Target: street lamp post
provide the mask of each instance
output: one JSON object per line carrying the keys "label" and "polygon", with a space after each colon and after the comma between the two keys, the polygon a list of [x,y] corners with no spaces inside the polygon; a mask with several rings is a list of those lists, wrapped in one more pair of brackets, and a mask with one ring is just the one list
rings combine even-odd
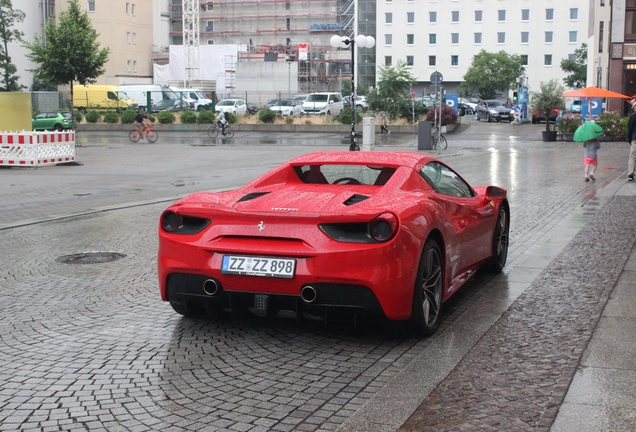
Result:
{"label": "street lamp post", "polygon": [[372,48],[375,44],[375,39],[371,36],[358,35],[353,39],[336,35],[333,35],[330,40],[330,45],[335,48],[345,48],[346,46],[350,46],[351,52],[351,106],[351,111],[351,136],[350,151],[359,151],[360,149],[357,142],[357,136],[355,131],[355,127],[357,112],[355,109],[356,94],[355,77],[355,45],[361,47]]}

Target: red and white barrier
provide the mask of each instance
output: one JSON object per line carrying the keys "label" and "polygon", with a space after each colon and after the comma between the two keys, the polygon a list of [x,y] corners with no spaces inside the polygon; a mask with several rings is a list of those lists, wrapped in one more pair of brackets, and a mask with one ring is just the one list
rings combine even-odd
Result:
{"label": "red and white barrier", "polygon": [[33,167],[51,165],[75,161],[75,131],[66,131],[58,132],[54,131],[38,132],[23,132],[0,132],[0,165],[7,166],[16,166]]}

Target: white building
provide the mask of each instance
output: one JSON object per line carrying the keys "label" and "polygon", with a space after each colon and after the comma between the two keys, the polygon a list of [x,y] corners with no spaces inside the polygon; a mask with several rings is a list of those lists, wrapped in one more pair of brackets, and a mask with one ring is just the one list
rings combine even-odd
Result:
{"label": "white building", "polygon": [[508,53],[521,55],[527,62],[525,68],[530,90],[538,90],[540,83],[556,78],[560,81],[564,75],[560,67],[561,60],[569,58],[584,43],[588,42],[589,12],[589,1],[572,0],[377,0],[377,33],[376,56],[377,66],[395,64],[400,60],[406,62],[419,83],[414,89],[417,93],[428,93],[431,73],[438,71],[443,75],[443,87],[450,93],[454,93],[471,63],[473,56],[481,51],[494,52],[504,51]]}

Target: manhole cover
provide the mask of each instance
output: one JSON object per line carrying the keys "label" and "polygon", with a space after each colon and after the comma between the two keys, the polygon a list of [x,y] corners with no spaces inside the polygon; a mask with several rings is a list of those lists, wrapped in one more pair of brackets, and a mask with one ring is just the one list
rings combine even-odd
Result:
{"label": "manhole cover", "polygon": [[126,257],[126,255],[124,254],[113,252],[89,252],[87,253],[82,253],[63,256],[57,258],[56,261],[60,263],[71,264],[94,264],[110,262]]}

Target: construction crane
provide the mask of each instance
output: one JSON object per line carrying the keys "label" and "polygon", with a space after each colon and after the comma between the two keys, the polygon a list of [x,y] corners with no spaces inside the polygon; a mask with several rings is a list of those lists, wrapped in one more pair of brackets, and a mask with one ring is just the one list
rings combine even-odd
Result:
{"label": "construction crane", "polygon": [[184,66],[185,70],[184,88],[192,88],[192,82],[200,79],[199,54],[199,36],[200,32],[199,25],[199,0],[183,0],[183,33],[185,56]]}

